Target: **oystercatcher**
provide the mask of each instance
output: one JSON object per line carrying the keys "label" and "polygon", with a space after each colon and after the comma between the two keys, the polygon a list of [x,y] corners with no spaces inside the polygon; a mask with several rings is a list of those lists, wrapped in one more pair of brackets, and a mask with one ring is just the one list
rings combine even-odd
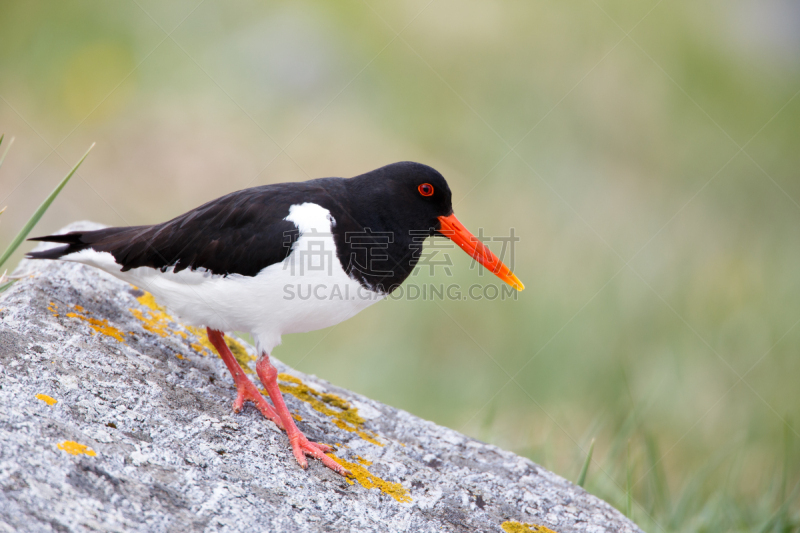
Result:
{"label": "oystercatcher", "polygon": [[[208,336],[231,373],[238,391],[232,408],[238,412],[246,401],[252,401],[262,414],[287,433],[296,461],[306,469],[308,454],[344,476],[348,472],[325,454],[331,447],[309,441],[296,426],[279,390],[276,368],[270,363],[269,353],[279,344],[283,334],[316,330],[340,323],[391,293],[410,275],[419,258],[425,236],[445,235],[502,280],[521,291],[524,286],[513,273],[454,217],[450,190],[443,176],[431,167],[413,162],[398,162],[352,178],[323,178],[302,182],[267,185],[237,191],[207,203],[169,221],[151,226],[116,227],[29,239],[66,245],[28,254],[27,258],[75,261],[96,267],[150,292],[172,312],[194,325],[207,328]],[[224,341],[224,331],[251,332],[260,355],[256,365],[257,374],[272,400],[271,406],[244,373]]]}

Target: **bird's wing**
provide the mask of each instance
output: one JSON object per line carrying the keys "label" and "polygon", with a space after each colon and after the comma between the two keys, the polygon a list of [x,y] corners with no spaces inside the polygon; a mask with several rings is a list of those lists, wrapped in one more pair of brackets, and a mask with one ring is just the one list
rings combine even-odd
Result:
{"label": "bird's wing", "polygon": [[123,271],[141,267],[149,267],[165,271],[174,266],[174,273],[184,269],[206,269],[215,275],[239,274],[252,277],[269,265],[281,262],[290,254],[292,244],[298,239],[298,231],[295,225],[285,219],[296,195],[298,189],[272,185],[238,191],[207,203],[167,222],[151,226],[124,227],[41,237],[30,240],[67,243],[67,246],[40,252],[31,252],[28,257],[53,259],[89,248],[98,251],[111,253]]}

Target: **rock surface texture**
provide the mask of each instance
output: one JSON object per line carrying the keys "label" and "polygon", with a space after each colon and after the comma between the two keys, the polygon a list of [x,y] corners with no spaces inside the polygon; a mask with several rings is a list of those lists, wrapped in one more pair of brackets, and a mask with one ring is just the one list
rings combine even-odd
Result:
{"label": "rock surface texture", "polygon": [[[312,460],[304,472],[293,459],[286,436],[249,405],[237,415],[230,408],[235,395],[232,379],[201,330],[184,326],[147,293],[90,267],[60,262],[24,261],[16,272],[28,274],[0,297],[0,531],[359,531],[400,532],[481,531],[634,532],[640,530],[609,505],[528,460],[298,372],[276,361],[288,407],[297,415],[299,427],[312,439],[337,446],[334,456],[355,474],[346,480]],[[232,340],[233,351],[241,361],[254,362],[253,348]]]}

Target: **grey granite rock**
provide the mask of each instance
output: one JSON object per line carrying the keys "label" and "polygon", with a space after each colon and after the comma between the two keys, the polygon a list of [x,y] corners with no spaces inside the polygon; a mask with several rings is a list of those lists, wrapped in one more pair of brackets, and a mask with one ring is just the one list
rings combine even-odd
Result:
{"label": "grey granite rock", "polygon": [[[290,369],[277,360],[288,405],[302,420],[297,425],[312,439],[336,445],[335,455],[353,470],[355,479],[342,478],[312,460],[304,472],[294,461],[285,435],[249,405],[238,415],[231,412],[234,384],[221,360],[209,348],[202,331],[189,329],[157,307],[147,294],[91,267],[59,262],[23,261],[17,271],[29,274],[0,297],[0,531],[364,531],[397,532],[483,531],[634,532],[640,530],[606,503],[526,459]],[[242,360],[252,359],[253,349],[245,345],[238,353]]]}

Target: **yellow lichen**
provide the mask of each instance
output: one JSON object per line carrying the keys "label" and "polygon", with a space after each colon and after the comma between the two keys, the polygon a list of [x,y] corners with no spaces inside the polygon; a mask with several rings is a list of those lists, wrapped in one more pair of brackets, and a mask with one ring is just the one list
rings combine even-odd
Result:
{"label": "yellow lichen", "polygon": [[187,334],[182,331],[173,329],[169,327],[170,322],[178,322],[172,317],[166,313],[166,309],[156,303],[152,294],[145,292],[143,295],[137,298],[138,302],[149,309],[149,311],[144,311],[133,308],[129,309],[135,317],[142,322],[144,329],[165,338],[170,335],[177,335],[187,339]]}
{"label": "yellow lichen", "polygon": [[157,318],[152,316],[152,314],[148,313],[151,316],[145,316],[145,312],[134,308],[129,309],[134,316],[134,317],[141,321],[144,329],[165,338],[169,334],[165,330],[167,325]]}
{"label": "yellow lichen", "polygon": [[[242,344],[232,336],[226,335],[224,338],[226,344],[235,358],[246,373],[254,373],[248,364],[252,361],[256,360],[256,356],[250,354]],[[191,344],[191,347],[197,352],[204,356],[210,353],[219,356],[219,354],[208,338],[206,330],[202,328],[190,326],[185,327],[198,338],[198,342]]]}
{"label": "yellow lichen", "polygon": [[44,402],[48,405],[51,406],[56,404],[57,400],[47,395],[43,394],[40,393],[35,396],[35,398]]}
{"label": "yellow lichen", "polygon": [[145,291],[142,291],[144,294],[136,299],[141,304],[155,311],[165,311],[165,308],[159,305],[152,294]]}
{"label": "yellow lichen", "polygon": [[54,317],[58,317],[59,316],[57,312],[58,305],[53,302],[49,302],[48,309]]}
{"label": "yellow lichen", "polygon": [[[407,503],[412,501],[407,490],[399,483],[389,482],[378,477],[369,472],[362,464],[372,464],[358,457],[358,463],[348,462],[330,453],[326,454],[339,464],[349,470],[352,478],[367,489],[376,488],[389,495],[399,502],[403,502]],[[346,478],[348,483],[353,484],[353,480]]]}
{"label": "yellow lichen", "polygon": [[75,455],[85,454],[85,455],[95,457],[96,456],[96,452],[84,445],[73,441],[66,441],[57,444],[58,449],[60,449],[70,454]]}
{"label": "yellow lichen", "polygon": [[124,333],[118,329],[110,325],[107,319],[97,319],[78,314],[86,311],[81,305],[75,305],[74,308],[79,313],[72,312],[66,313],[66,317],[77,318],[88,323],[90,328],[99,333],[114,338],[120,342],[124,342]]}
{"label": "yellow lichen", "polygon": [[205,348],[199,343],[191,343],[190,346],[194,351],[205,357],[205,356],[209,355],[206,352]]}
{"label": "yellow lichen", "polygon": [[[134,308],[130,309],[131,313],[142,322],[144,329],[163,337],[176,335],[188,340],[187,333],[169,325],[172,324],[180,324],[176,319],[167,313],[166,308],[158,304],[151,293],[145,292],[136,299],[142,305],[148,309],[144,311]],[[190,347],[196,352],[203,356],[214,354],[219,355],[213,345],[208,338],[205,328],[184,325],[186,329],[198,339],[190,343]],[[250,362],[257,358],[249,354],[243,345],[231,336],[227,334],[225,341],[230,350],[245,372],[253,373],[249,366]],[[177,356],[182,359],[182,355]]]}
{"label": "yellow lichen", "polygon": [[240,342],[230,335],[225,335],[225,342],[238,362],[247,373],[248,369],[252,374],[252,370],[249,369],[249,363],[257,359],[257,356],[249,354],[245,348]]}
{"label": "yellow lichen", "polygon": [[544,526],[533,524],[522,523],[514,521],[506,521],[500,527],[507,533],[556,533],[556,532]]}
{"label": "yellow lichen", "polygon": [[362,417],[358,415],[358,410],[350,405],[347,401],[333,394],[317,392],[306,385],[299,379],[291,375],[282,373],[278,375],[279,380],[293,384],[279,384],[280,390],[285,394],[290,394],[307,403],[317,411],[333,418],[332,422],[338,427],[349,432],[353,432],[366,441],[379,446],[385,446],[376,439],[376,435],[363,429],[365,421]]}
{"label": "yellow lichen", "polygon": [[203,328],[191,326],[186,326],[187,330],[197,337],[197,342],[191,343],[191,347],[197,352],[204,356],[215,354],[219,355],[207,335],[207,331]]}

